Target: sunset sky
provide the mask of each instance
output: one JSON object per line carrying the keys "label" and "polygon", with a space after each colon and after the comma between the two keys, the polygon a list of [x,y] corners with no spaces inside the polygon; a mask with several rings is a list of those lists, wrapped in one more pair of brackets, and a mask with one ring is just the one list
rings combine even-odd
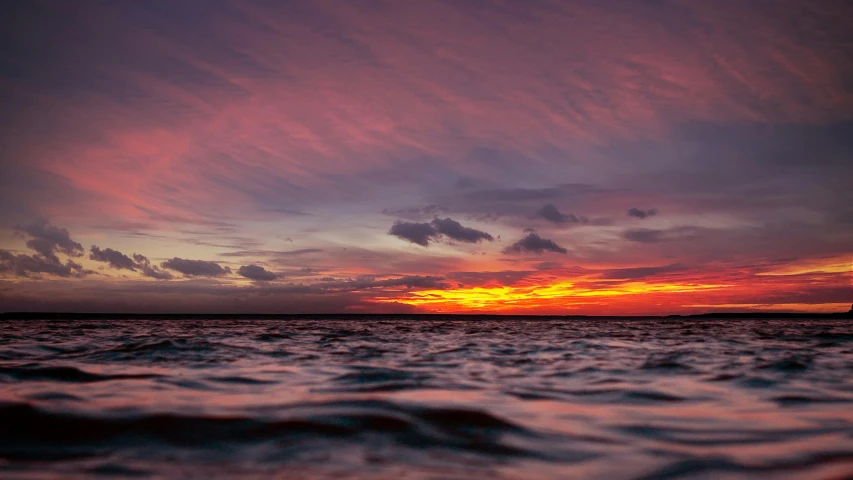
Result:
{"label": "sunset sky", "polygon": [[722,311],[847,311],[853,301],[853,2],[808,0],[417,1],[56,1],[3,1],[0,16],[0,311],[285,313],[388,312],[483,312],[561,314],[680,314]]}

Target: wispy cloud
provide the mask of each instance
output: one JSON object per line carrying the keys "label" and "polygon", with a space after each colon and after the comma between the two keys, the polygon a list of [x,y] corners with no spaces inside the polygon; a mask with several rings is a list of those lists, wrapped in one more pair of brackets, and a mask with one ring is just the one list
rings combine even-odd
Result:
{"label": "wispy cloud", "polygon": [[[85,2],[72,6],[17,1],[0,20],[9,47],[1,52],[0,91],[3,153],[0,157],[0,277],[29,282],[25,277],[74,278],[107,291],[112,282],[138,282],[159,292],[205,281],[205,288],[279,286],[297,275],[313,295],[335,294],[338,308],[367,305],[368,295],[321,284],[326,276],[369,285],[372,293],[400,287],[389,279],[413,278],[411,289],[457,281],[475,284],[477,271],[490,282],[555,284],[586,269],[597,286],[691,274],[693,283],[736,284],[755,272],[739,264],[772,265],[781,257],[793,263],[850,253],[853,195],[848,184],[853,172],[852,6],[847,2],[558,1],[502,2],[357,2],[326,0],[315,2],[214,2],[203,7],[185,2],[164,10],[149,2]],[[811,288],[811,280],[788,280],[773,287],[790,292]],[[665,296],[660,305],[681,309],[676,296]],[[31,220],[42,216],[64,226]]]}
{"label": "wispy cloud", "polygon": [[162,263],[161,267],[179,272],[187,276],[216,277],[227,275],[231,273],[230,267],[223,267],[216,262],[200,260],[183,259],[175,257]]}

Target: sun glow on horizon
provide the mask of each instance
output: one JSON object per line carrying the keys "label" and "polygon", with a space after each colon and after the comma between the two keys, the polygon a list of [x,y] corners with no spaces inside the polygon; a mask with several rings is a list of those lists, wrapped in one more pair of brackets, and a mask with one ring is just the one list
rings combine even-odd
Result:
{"label": "sun glow on horizon", "polygon": [[565,281],[546,285],[507,286],[493,287],[476,287],[449,289],[435,289],[409,292],[402,297],[375,300],[382,303],[400,303],[424,308],[428,310],[438,307],[449,307],[465,310],[494,311],[523,310],[560,306],[567,307],[595,304],[591,299],[599,297],[620,297],[633,295],[642,296],[647,294],[664,293],[672,294],[725,289],[732,286],[727,284],[700,284],[696,283],[674,284],[658,284],[642,282],[628,282],[603,288],[584,287],[580,282],[570,282]]}

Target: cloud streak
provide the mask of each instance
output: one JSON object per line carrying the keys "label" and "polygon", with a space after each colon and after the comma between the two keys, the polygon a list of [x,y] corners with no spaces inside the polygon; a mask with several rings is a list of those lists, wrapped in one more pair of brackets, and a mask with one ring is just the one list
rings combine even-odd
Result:
{"label": "cloud streak", "polygon": [[179,272],[188,277],[218,277],[227,275],[231,273],[230,267],[221,267],[218,263],[210,261],[185,259],[174,257],[161,263],[161,267]]}
{"label": "cloud streak", "polygon": [[559,211],[555,205],[551,204],[547,204],[538,210],[537,215],[551,222],[558,224],[569,224],[586,223],[589,221],[585,218],[576,216],[570,213],[566,214]]}
{"label": "cloud streak", "polygon": [[645,210],[636,208],[632,208],[627,211],[627,215],[634,218],[643,219],[657,215],[658,211],[654,208]]}

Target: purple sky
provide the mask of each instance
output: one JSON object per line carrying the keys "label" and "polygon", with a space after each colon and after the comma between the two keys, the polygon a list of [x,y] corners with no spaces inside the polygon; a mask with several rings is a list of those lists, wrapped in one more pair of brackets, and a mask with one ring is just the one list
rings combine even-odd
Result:
{"label": "purple sky", "polygon": [[853,249],[853,3],[836,1],[339,1],[145,1],[9,1],[0,5],[0,299],[0,310],[295,312],[491,311],[525,313],[686,313],[726,310],[833,311],[850,308]]}

